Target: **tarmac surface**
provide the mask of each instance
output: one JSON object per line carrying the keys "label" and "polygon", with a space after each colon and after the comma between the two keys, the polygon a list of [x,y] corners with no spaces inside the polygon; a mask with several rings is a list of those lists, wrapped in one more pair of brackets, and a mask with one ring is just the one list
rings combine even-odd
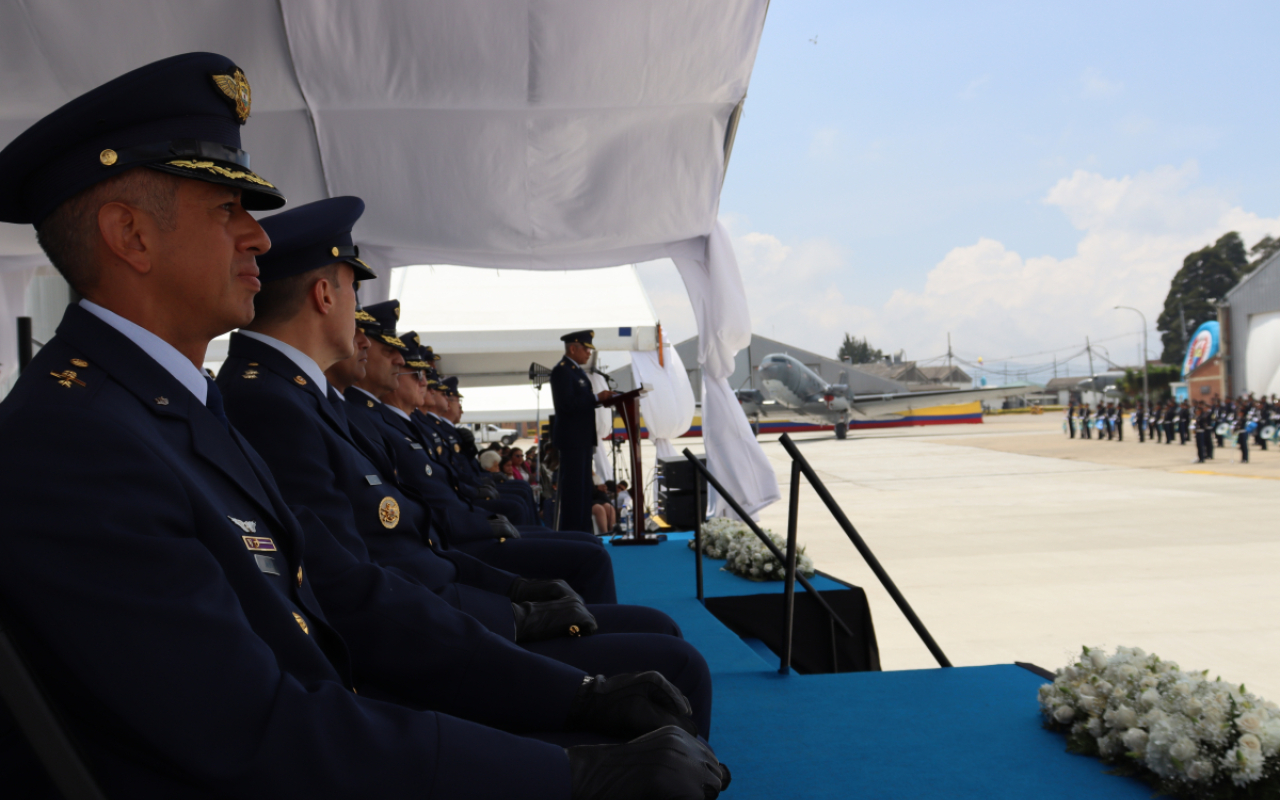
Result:
{"label": "tarmac surface", "polygon": [[[1280,587],[1275,576],[1280,550],[1280,451],[1250,452],[1250,464],[1233,463],[1238,450],[1215,450],[1215,461],[1195,465],[1194,445],[1139,443],[1127,430],[1125,441],[1070,440],[1061,431],[1062,415],[988,417],[982,425],[937,426],[869,431],[839,442],[830,434],[803,434],[792,437],[955,666],[1028,661],[1051,670],[1070,662],[1081,646],[1139,646],[1188,668],[1205,669],[1280,702]],[[935,661],[813,491],[801,483],[800,538],[819,569],[867,589],[885,670],[934,667]],[[762,512],[761,523],[779,533],[786,530],[789,458],[773,436],[760,439],[775,468],[784,499]]]}

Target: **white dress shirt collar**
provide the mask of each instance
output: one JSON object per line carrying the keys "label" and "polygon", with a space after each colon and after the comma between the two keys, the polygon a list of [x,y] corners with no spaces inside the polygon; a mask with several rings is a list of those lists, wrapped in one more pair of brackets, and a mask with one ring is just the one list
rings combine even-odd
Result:
{"label": "white dress shirt collar", "polygon": [[386,404],[387,408],[404,418],[407,421],[413,422],[407,413],[395,406],[391,404]]}
{"label": "white dress shirt collar", "polygon": [[240,334],[268,345],[287,356],[323,393],[328,384],[323,372],[317,363],[309,356],[291,345],[267,335],[253,331],[241,330]]}
{"label": "white dress shirt collar", "polygon": [[86,299],[80,299],[79,306],[119,332],[140,348],[193,394],[201,404],[206,404],[208,389],[208,376],[175,348],[155,334],[117,314]]}
{"label": "white dress shirt collar", "polygon": [[356,385],[352,385],[352,389],[360,392],[365,395],[376,404],[380,404],[383,402],[381,400],[367,391]]}

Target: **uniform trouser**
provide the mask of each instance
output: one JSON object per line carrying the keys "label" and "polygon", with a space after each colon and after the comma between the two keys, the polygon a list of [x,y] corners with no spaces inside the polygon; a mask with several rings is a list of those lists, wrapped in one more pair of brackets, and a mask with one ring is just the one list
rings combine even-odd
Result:
{"label": "uniform trouser", "polygon": [[1213,441],[1214,435],[1212,429],[1207,429],[1204,433],[1204,441],[1205,445],[1206,459],[1213,460],[1214,443]]}
{"label": "uniform trouser", "polygon": [[1174,423],[1170,422],[1163,423],[1165,438],[1165,444],[1172,444],[1174,435]]}
{"label": "uniform trouser", "polygon": [[472,503],[490,513],[504,515],[513,525],[536,525],[536,520],[526,520],[526,513],[523,505],[514,498],[500,497],[491,500],[477,498],[472,500]]}
{"label": "uniform trouser", "polygon": [[[523,645],[528,650],[574,666],[593,675],[610,675],[651,670],[659,671],[689,699],[700,736],[709,737],[711,723],[712,690],[710,673],[705,660],[697,650],[682,638],[678,625],[662,612],[647,607],[625,606],[592,606],[590,610],[599,622],[601,632],[589,637],[555,639]],[[608,628],[647,628],[654,632],[621,636],[602,633]]]}
{"label": "uniform trouser", "polygon": [[1197,450],[1197,462],[1203,462],[1206,458],[1206,453],[1205,440],[1206,436],[1204,432],[1197,430],[1194,434],[1196,448]]}
{"label": "uniform trouser", "polygon": [[1223,436],[1215,434],[1217,439],[1217,445],[1220,449],[1225,446]]}
{"label": "uniform trouser", "polygon": [[1082,438],[1087,439],[1092,439],[1092,434],[1090,426],[1087,421],[1083,421],[1081,425]]}
{"label": "uniform trouser", "polygon": [[592,540],[586,542],[547,538],[537,533],[522,532],[520,539],[488,539],[452,544],[453,548],[479,559],[494,567],[512,572],[525,578],[542,580],[563,579],[589,603],[616,603],[617,599],[613,570],[609,553],[592,535],[576,533]]}
{"label": "uniform trouser", "polygon": [[558,530],[592,532],[591,505],[591,467],[592,451],[587,449],[578,451],[572,450],[560,452],[560,468],[558,481],[557,502]]}
{"label": "uniform trouser", "polygon": [[1178,426],[1179,440],[1180,445],[1184,445],[1188,441],[1189,435],[1188,426],[1184,423],[1179,422]]}
{"label": "uniform trouser", "polygon": [[1115,426],[1118,440],[1123,442],[1123,426],[1124,424],[1122,419],[1117,418],[1115,422]]}
{"label": "uniform trouser", "polygon": [[1076,434],[1075,423],[1070,419],[1068,419],[1068,423],[1070,438],[1074,439]]}
{"label": "uniform trouser", "polygon": [[1135,427],[1139,437],[1139,442],[1141,443],[1145,442],[1145,421],[1139,419]]}
{"label": "uniform trouser", "polygon": [[1107,420],[1107,439],[1112,440],[1114,436],[1115,430],[1115,422],[1112,420]]}
{"label": "uniform trouser", "polygon": [[1262,437],[1261,432],[1262,426],[1259,425],[1258,431],[1255,435],[1255,443],[1259,449],[1264,451],[1267,449],[1266,440]]}
{"label": "uniform trouser", "polygon": [[1248,463],[1248,434],[1243,431],[1237,434],[1237,441],[1241,451],[1241,462]]}

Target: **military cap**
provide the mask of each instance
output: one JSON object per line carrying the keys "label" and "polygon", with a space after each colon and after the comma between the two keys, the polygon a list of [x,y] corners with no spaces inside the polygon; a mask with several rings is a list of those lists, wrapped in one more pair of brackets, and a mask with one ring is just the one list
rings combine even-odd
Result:
{"label": "military cap", "polygon": [[241,127],[250,115],[251,89],[243,71],[223,55],[196,52],[167,58],[128,72],[72,100],[35,123],[0,152],[0,222],[38,225],[66,200],[100,182],[142,166],[183,177],[230,186],[242,190],[241,202],[247,210],[269,210],[281,207],[285,201],[279,189],[250,170],[248,153],[241,149]]}
{"label": "military cap", "polygon": [[420,370],[424,371],[430,369],[431,365],[422,359],[420,341],[416,332],[407,332],[398,337],[406,347],[407,351],[404,355],[406,366],[412,369]]}
{"label": "military cap", "polygon": [[400,302],[396,300],[390,300],[373,304],[364,307],[363,311],[372,317],[376,321],[367,325],[364,329],[369,338],[386,344],[406,355],[409,351],[407,345],[396,335],[395,331],[400,312]]}
{"label": "military cap", "polygon": [[297,275],[338,262],[345,262],[352,266],[357,280],[369,280],[377,277],[367,264],[358,258],[359,248],[352,243],[351,231],[365,210],[364,200],[353,196],[340,196],[317,201],[262,219],[260,223],[272,241],[270,250],[257,258],[261,281],[265,283]]}
{"label": "military cap", "polygon": [[461,399],[462,397],[458,390],[458,376],[451,376],[443,379],[444,389],[445,393],[450,396]]}
{"label": "military cap", "polygon": [[561,337],[561,341],[568,343],[578,343],[590,349],[595,349],[592,343],[594,332],[593,330],[584,330],[566,334]]}

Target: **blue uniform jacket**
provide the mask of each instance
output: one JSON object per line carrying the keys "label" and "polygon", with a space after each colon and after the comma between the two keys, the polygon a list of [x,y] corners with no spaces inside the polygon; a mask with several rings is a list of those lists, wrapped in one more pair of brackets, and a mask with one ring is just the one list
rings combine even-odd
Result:
{"label": "blue uniform jacket", "polygon": [[488,513],[461,499],[449,482],[450,471],[433,456],[419,440],[417,431],[410,421],[398,416],[383,403],[373,401],[356,389],[347,389],[345,405],[348,419],[375,445],[383,444],[394,460],[399,482],[417,491],[431,510],[438,526],[444,529],[450,544],[495,538],[488,520]]}
{"label": "blue uniform jacket", "polygon": [[[349,686],[371,684],[425,700],[430,693],[461,709],[464,696],[509,695],[488,705],[525,704],[520,716],[504,724],[542,726],[563,716],[582,674],[541,658],[528,662],[551,682],[528,681],[497,654],[520,651],[449,609],[420,587],[349,556],[313,514],[291,512],[261,459],[167,372],[124,336],[77,306],[71,306],[53,340],[42,349],[0,408],[0,459],[12,466],[0,488],[6,519],[0,538],[0,597],[22,648],[81,744],[91,768],[110,797],[308,798],[460,796],[568,798],[568,765],[561,749],[438,713],[422,712],[356,695]],[[0,735],[3,761],[13,770],[22,737]],[[20,778],[6,770],[6,789],[24,794]],[[351,633],[348,650],[336,630]],[[509,680],[526,685],[508,694]]]}
{"label": "blue uniform jacket", "polygon": [[218,377],[229,418],[269,464],[288,503],[312,509],[339,541],[358,558],[400,570],[507,639],[514,638],[514,619],[508,594],[515,575],[490,566],[460,551],[443,549],[425,506],[401,490],[393,475],[384,476],[366,453],[378,449],[343,420],[327,396],[328,386],[319,387],[303,376],[291,359],[270,345],[233,333],[227,359]]}
{"label": "blue uniform jacket", "polygon": [[594,450],[600,440],[597,434],[595,411],[598,404],[586,372],[566,355],[552,370],[550,378],[555,415],[552,437],[553,444],[561,451]]}

